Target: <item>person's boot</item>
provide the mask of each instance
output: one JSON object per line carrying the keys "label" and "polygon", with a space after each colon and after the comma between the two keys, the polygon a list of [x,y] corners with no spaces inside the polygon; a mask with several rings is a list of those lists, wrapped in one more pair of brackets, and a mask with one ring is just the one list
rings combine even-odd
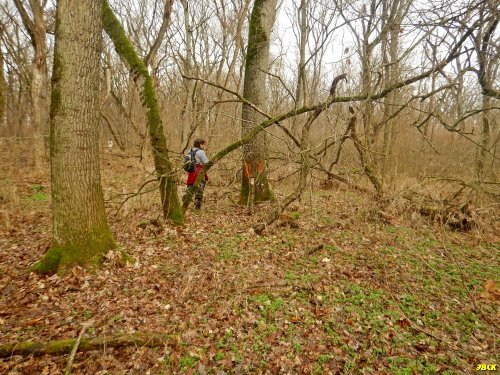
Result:
{"label": "person's boot", "polygon": [[193,201],[193,205],[196,210],[199,210],[201,207],[201,203],[199,199],[195,196]]}

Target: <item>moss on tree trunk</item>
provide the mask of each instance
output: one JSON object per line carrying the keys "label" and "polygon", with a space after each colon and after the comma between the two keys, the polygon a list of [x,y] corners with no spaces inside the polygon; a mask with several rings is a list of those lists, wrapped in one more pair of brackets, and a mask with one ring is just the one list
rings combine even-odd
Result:
{"label": "moss on tree trunk", "polygon": [[[258,160],[246,160],[244,161],[241,191],[240,196],[240,204],[247,204],[249,198],[253,198],[253,202],[257,203],[274,199],[267,178],[267,169],[264,167],[265,161],[257,159]],[[250,192],[253,191],[254,197],[250,197]],[[254,189],[252,189],[252,182],[254,185]]]}
{"label": "moss on tree trunk", "polygon": [[101,264],[104,254],[116,247],[107,222],[101,183],[99,149],[99,119],[97,98],[99,97],[99,62],[102,40],[102,5],[100,1],[72,2],[68,0],[59,0],[57,9],[55,39],[54,62],[52,82],[51,121],[51,167],[53,226],[53,235],[51,248],[31,269],[43,273],[64,273],[75,265],[80,265],[86,268],[95,268]]}
{"label": "moss on tree trunk", "polygon": [[107,0],[103,0],[103,27],[105,31],[111,39],[119,56],[129,67],[136,83],[141,91],[141,102],[146,111],[147,123],[151,146],[153,151],[155,169],[158,176],[161,202],[164,217],[171,220],[175,224],[179,225],[184,223],[184,217],[177,191],[175,174],[168,156],[168,149],[161,119],[159,107],[152,79],[145,64],[139,57],[119,21],[115,16],[110,8]]}
{"label": "moss on tree trunk", "polygon": [[[276,0],[256,0],[253,8],[249,26],[248,43],[246,57],[243,98],[259,107],[264,107],[267,101],[265,84],[269,61],[270,32],[274,23],[276,10]],[[243,204],[271,200],[273,196],[268,182],[266,169],[267,149],[266,133],[262,132],[243,147],[243,175],[240,196],[240,204]],[[243,102],[242,109],[242,134],[246,134],[263,121],[263,116],[247,104]],[[254,196],[250,196],[250,192],[254,192]]]}
{"label": "moss on tree trunk", "polygon": [[[98,268],[102,265],[105,254],[110,250],[116,248],[108,227],[100,230],[95,230],[91,233],[86,234],[80,241],[70,242],[63,244],[53,243],[51,247],[41,259],[31,267],[31,271],[37,272],[43,274],[49,274],[58,273],[63,274],[70,270],[73,266],[78,265],[91,270]],[[125,260],[125,253],[121,253]]]}

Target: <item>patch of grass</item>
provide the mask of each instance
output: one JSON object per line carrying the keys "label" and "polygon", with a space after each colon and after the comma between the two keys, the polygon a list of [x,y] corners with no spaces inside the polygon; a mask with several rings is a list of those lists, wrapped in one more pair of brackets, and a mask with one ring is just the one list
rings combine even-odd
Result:
{"label": "patch of grass", "polygon": [[258,335],[256,335],[255,338],[253,345],[253,351],[258,354],[262,356],[269,352],[271,349],[271,345],[262,341],[261,337]]}
{"label": "patch of grass", "polygon": [[216,347],[219,349],[224,348],[225,344],[225,342],[223,338],[222,338],[218,340],[216,344]]}
{"label": "patch of grass", "polygon": [[424,358],[420,357],[416,359],[407,357],[398,356],[396,357],[390,357],[387,359],[389,363],[389,368],[393,374],[402,375],[412,375],[416,373],[424,375],[429,375],[438,373],[438,367],[434,364],[429,362]]}
{"label": "patch of grass", "polygon": [[340,252],[340,250],[337,246],[331,245],[325,245],[324,247],[326,251],[328,251],[330,253],[334,254]]}
{"label": "patch of grass", "polygon": [[[300,279],[303,284],[305,284],[316,283],[321,277],[320,275],[312,273],[305,273],[300,276]],[[317,258],[316,263],[320,261]]]}
{"label": "patch of grass", "polygon": [[[399,305],[402,311],[411,318],[414,317],[418,317],[421,315],[421,311],[417,304],[417,300],[414,296],[410,294],[405,293],[398,296]],[[424,301],[419,301],[422,302]]]}
{"label": "patch of grass", "polygon": [[235,344],[234,344],[231,346],[231,350],[233,354],[233,362],[237,363],[241,363],[243,360],[242,354],[241,354],[237,345]]}
{"label": "patch of grass", "polygon": [[425,314],[424,321],[425,324],[431,326],[435,326],[439,323],[439,319],[441,315],[442,314],[438,311],[430,311]]}
{"label": "patch of grass", "polygon": [[162,375],[166,375],[169,374],[169,370],[172,368],[173,364],[173,363],[172,359],[170,355],[165,355],[163,358],[162,364],[163,370],[160,374]]}
{"label": "patch of grass", "polygon": [[238,234],[238,235],[225,239],[219,246],[216,258],[217,261],[226,261],[235,259],[239,258],[241,250],[240,245],[242,241],[242,236]]}
{"label": "patch of grass", "polygon": [[225,356],[224,352],[220,351],[215,354],[214,359],[216,361],[222,361],[225,357]]}
{"label": "patch of grass", "polygon": [[351,358],[353,359],[347,359],[344,365],[343,372],[345,374],[349,373],[355,366],[355,358]]}
{"label": "patch of grass", "polygon": [[123,316],[120,314],[119,314],[111,317],[108,321],[108,325],[112,325],[122,320],[123,320]]}
{"label": "patch of grass", "polygon": [[285,271],[285,273],[284,277],[285,281],[292,282],[296,281],[298,278],[298,276],[293,272],[289,271]]}
{"label": "patch of grass", "polygon": [[329,321],[323,323],[323,326],[325,333],[329,339],[332,344],[336,346],[340,345],[341,341],[340,337],[336,331],[335,331],[334,327],[338,325],[338,322],[337,322],[333,320],[329,320]]}
{"label": "patch of grass", "polygon": [[285,302],[282,298],[278,298],[273,300],[272,301],[270,307],[273,312],[274,312],[281,309],[283,306]]}
{"label": "patch of grass", "polygon": [[281,310],[285,303],[285,302],[281,297],[275,298],[267,294],[261,294],[254,297],[255,301],[261,306],[262,306],[263,312],[265,312],[269,309],[270,311],[275,312],[279,310]]}
{"label": "patch of grass", "polygon": [[31,188],[32,189],[32,193],[29,198],[30,199],[37,202],[41,202],[46,201],[50,198],[44,193],[45,187],[41,185],[32,185]]}
{"label": "patch of grass", "polygon": [[319,358],[318,356],[318,361],[317,361],[319,365],[323,365],[324,364],[332,359],[332,355],[330,354],[320,354]]}
{"label": "patch of grass", "polygon": [[385,350],[382,348],[375,347],[372,351],[372,355],[376,358],[383,358],[385,355]]}
{"label": "patch of grass", "polygon": [[181,357],[179,361],[179,366],[183,369],[189,368],[193,368],[195,364],[199,361],[199,358],[196,356],[190,355],[186,355],[182,357]]}
{"label": "patch of grass", "polygon": [[228,347],[234,348],[232,347],[235,345],[232,345],[233,341],[233,332],[230,330],[226,330],[223,336],[218,339],[216,344],[216,348],[218,349],[222,349],[229,350]]}
{"label": "patch of grass", "polygon": [[332,359],[332,356],[329,354],[320,354],[316,362],[317,364],[315,369],[315,373],[322,374],[324,370],[324,364],[328,362]]}

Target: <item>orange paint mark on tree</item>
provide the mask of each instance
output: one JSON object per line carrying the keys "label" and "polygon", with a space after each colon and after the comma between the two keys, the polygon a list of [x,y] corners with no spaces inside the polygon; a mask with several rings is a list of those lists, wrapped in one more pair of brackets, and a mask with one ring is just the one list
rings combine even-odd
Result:
{"label": "orange paint mark on tree", "polygon": [[247,178],[251,176],[252,167],[252,163],[250,162],[245,162],[244,165],[244,174]]}
{"label": "orange paint mark on tree", "polygon": [[262,166],[262,162],[260,161],[258,161],[257,166],[257,172],[260,174],[263,168]]}

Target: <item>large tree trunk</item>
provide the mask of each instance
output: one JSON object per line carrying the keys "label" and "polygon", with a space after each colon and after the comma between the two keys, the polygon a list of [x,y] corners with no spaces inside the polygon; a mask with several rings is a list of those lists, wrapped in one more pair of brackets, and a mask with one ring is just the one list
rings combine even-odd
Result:
{"label": "large tree trunk", "polygon": [[102,0],[90,0],[84,1],[58,0],[56,23],[56,39],[52,88],[51,117],[51,165],[53,216],[53,236],[52,245],[48,252],[32,269],[42,273],[63,272],[76,265],[92,268],[100,265],[104,254],[116,246],[107,223],[101,182],[99,152],[99,63],[102,41]]}
{"label": "large tree trunk", "polygon": [[104,29],[111,39],[119,56],[129,67],[136,83],[140,89],[142,104],[146,111],[147,125],[153,154],[155,169],[158,176],[161,202],[162,206],[163,216],[171,220],[175,224],[183,224],[184,218],[177,190],[175,174],[168,156],[168,149],[161,119],[159,107],[154,88],[152,79],[145,64],[138,56],[119,21],[114,15],[107,1],[104,0],[103,19],[105,20],[103,25]]}
{"label": "large tree trunk", "polygon": [[[260,107],[264,107],[266,102],[266,73],[268,69],[269,57],[270,33],[275,20],[277,0],[256,0],[253,9],[250,21],[243,94],[245,99]],[[243,147],[243,174],[240,203],[255,202],[270,200],[272,195],[268,182],[266,165],[267,153],[267,141],[265,132],[261,132],[250,142]],[[242,134],[246,134],[263,120],[263,116],[245,103],[242,106]]]}

